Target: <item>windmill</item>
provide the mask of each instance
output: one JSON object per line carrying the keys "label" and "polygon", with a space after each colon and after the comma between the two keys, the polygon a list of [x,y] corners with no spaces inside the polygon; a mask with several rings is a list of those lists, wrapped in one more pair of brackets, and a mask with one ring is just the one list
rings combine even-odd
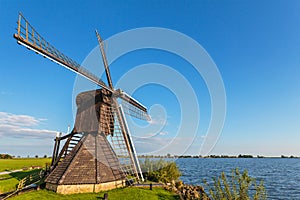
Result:
{"label": "windmill", "polygon": [[[113,85],[102,39],[96,30],[96,34],[100,49],[107,79],[108,85],[95,75],[58,50],[50,44],[40,35],[36,31],[20,12],[17,24],[17,32],[14,36],[18,43],[52,61],[80,75],[96,84],[100,89],[82,92],[76,96],[77,111],[75,123],[74,127],[71,132],[64,135],[59,134],[56,136],[51,165],[51,171],[49,175],[46,179],[46,188],[53,190],[59,193],[63,193],[96,192],[102,190],[123,186],[127,183],[143,181],[143,177],[135,149],[133,144],[124,113],[143,120],[150,120],[146,107],[120,89],[115,89]],[[60,145],[64,141],[64,145]]]}

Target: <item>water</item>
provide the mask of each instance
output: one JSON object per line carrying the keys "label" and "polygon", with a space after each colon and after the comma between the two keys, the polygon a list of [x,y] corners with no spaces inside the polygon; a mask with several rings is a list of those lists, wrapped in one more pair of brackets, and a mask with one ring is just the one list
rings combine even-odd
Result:
{"label": "water", "polygon": [[203,185],[203,179],[207,179],[207,181],[212,181],[212,177],[219,177],[222,171],[229,175],[231,174],[231,170],[238,167],[241,172],[247,168],[249,175],[259,181],[263,178],[269,199],[275,200],[280,199],[300,199],[300,159],[278,158],[248,158],[221,158],[215,159],[199,158],[181,158],[176,160],[177,163],[183,175],[180,179],[186,184]]}

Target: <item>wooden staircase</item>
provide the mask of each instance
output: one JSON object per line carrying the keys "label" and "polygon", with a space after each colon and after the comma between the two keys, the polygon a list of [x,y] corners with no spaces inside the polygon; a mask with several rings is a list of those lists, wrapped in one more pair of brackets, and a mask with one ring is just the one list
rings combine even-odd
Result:
{"label": "wooden staircase", "polygon": [[[74,129],[71,133],[66,135],[62,137],[56,138],[55,141],[56,141],[52,159],[51,171],[52,170],[66,158],[67,158],[67,154],[68,156],[72,151],[76,151],[79,147],[77,147],[80,142],[82,139],[84,134],[82,133],[74,132]],[[60,142],[64,140],[66,139],[66,141],[64,145],[60,151]],[[60,152],[59,154],[57,153]]]}

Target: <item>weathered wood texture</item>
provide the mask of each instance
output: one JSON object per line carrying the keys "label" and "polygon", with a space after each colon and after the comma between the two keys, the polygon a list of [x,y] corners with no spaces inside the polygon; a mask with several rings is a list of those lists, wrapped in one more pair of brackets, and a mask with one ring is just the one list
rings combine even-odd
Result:
{"label": "weathered wood texture", "polygon": [[81,93],[77,96],[76,101],[78,107],[77,112],[75,126],[72,132],[75,133],[82,132],[83,136],[73,149],[65,157],[60,164],[58,164],[46,179],[45,182],[48,183],[60,185],[85,184],[96,184],[125,179],[125,176],[121,169],[120,163],[116,155],[106,137],[108,135],[113,133],[113,127],[114,119],[111,110],[111,95],[105,90],[96,90]]}
{"label": "weathered wood texture", "polygon": [[78,132],[94,132],[103,133],[106,135],[113,134],[113,127],[114,119],[111,110],[111,94],[108,90],[100,89],[98,90],[89,91],[80,93],[76,98],[77,110],[75,126],[73,131]]}
{"label": "weathered wood texture", "polygon": [[126,177],[121,170],[118,159],[116,157],[111,147],[104,134],[92,133],[88,133],[83,136],[82,140],[51,173],[46,179],[45,181],[54,184],[62,185],[81,184],[90,184],[103,183],[118,180],[124,179]]}

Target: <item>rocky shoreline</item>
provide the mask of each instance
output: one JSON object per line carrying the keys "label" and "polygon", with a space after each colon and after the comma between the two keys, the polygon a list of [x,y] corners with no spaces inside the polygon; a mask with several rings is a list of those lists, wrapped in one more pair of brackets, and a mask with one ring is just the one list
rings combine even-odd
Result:
{"label": "rocky shoreline", "polygon": [[205,192],[203,187],[201,186],[188,185],[183,183],[182,181],[177,181],[179,182],[174,182],[166,184],[164,187],[164,189],[169,190],[167,191],[173,192],[179,195],[181,200],[203,200],[211,200]]}

